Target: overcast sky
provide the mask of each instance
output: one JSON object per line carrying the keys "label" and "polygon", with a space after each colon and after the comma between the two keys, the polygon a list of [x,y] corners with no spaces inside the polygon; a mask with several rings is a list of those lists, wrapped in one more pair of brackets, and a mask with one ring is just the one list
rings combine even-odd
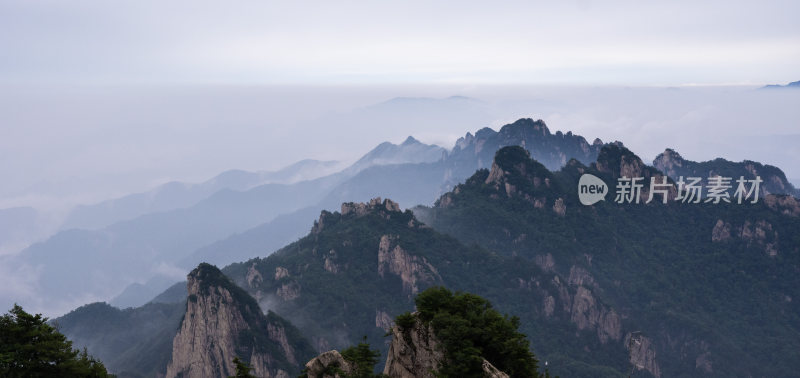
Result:
{"label": "overcast sky", "polygon": [[125,1],[0,0],[0,83],[158,84],[171,83],[300,84],[492,83],[658,85],[750,83],[780,83],[796,79],[800,56],[800,2],[794,1],[501,1],[179,1],[149,0]]}
{"label": "overcast sky", "polygon": [[[646,88],[742,85],[756,86],[800,80],[800,2],[796,1],[398,1],[210,1],[0,0],[0,179],[0,207],[34,204],[62,207],[145,189],[169,180],[201,181],[225,169],[275,169],[304,158],[352,160],[384,140],[401,142],[408,134],[450,148],[457,137],[485,126],[498,126],[522,116],[544,119],[552,128],[627,142],[648,161],[666,145],[678,148],[692,140],[696,160],[724,156],[732,159],[753,158],[780,165],[794,178],[800,175],[792,156],[775,156],[765,141],[758,147],[706,146],[690,135],[701,127],[708,136],[733,130],[754,142],[753,134],[777,136],[783,142],[798,136],[797,96],[773,98],[747,96],[740,88],[732,98],[724,90],[675,95]],[[381,113],[363,109],[398,96],[443,98],[462,94],[477,99],[470,109],[434,106]],[[608,88],[612,92],[555,90],[551,88]],[[614,88],[639,87],[635,95]]]}

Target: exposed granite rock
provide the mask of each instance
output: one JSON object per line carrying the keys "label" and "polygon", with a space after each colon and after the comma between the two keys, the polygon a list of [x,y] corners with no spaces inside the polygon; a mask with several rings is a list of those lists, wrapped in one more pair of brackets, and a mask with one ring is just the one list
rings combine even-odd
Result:
{"label": "exposed granite rock", "polygon": [[391,317],[384,311],[376,310],[375,325],[378,328],[388,331],[395,325]]}
{"label": "exposed granite rock", "polygon": [[340,213],[344,216],[346,215],[353,214],[356,216],[363,216],[373,211],[396,212],[401,212],[400,208],[398,204],[390,199],[386,199],[381,202],[381,197],[371,199],[368,203],[355,203],[351,202],[342,204]]}
{"label": "exposed granite rock", "polygon": [[586,286],[588,287],[595,286],[595,282],[594,279],[589,272],[585,269],[574,264],[570,269],[568,280],[568,284],[576,286]]}
{"label": "exposed granite rock", "polygon": [[295,299],[300,296],[300,286],[295,282],[291,282],[282,285],[276,290],[276,294],[281,298],[286,301]]}
{"label": "exposed granite rock", "polygon": [[501,371],[494,366],[488,361],[484,359],[482,362],[482,367],[486,378],[509,378],[509,375]]}
{"label": "exposed granite rock", "polygon": [[550,317],[553,315],[555,307],[555,300],[553,296],[548,296],[544,298],[543,303],[543,307],[545,316]]}
{"label": "exposed granite rock", "polygon": [[275,272],[274,278],[276,281],[289,276],[289,273],[287,269],[283,267],[276,267]]}
{"label": "exposed granite rock", "polygon": [[630,362],[637,370],[645,370],[651,373],[654,377],[659,378],[661,377],[661,373],[660,368],[656,360],[656,353],[653,347],[652,342],[649,338],[639,335],[633,335],[629,333],[625,337],[624,341],[626,349],[629,351],[630,358]]}
{"label": "exposed granite rock", "polygon": [[263,281],[263,278],[261,274],[255,267],[255,262],[248,268],[246,276],[246,280],[250,288],[258,288]]}
{"label": "exposed granite rock", "polygon": [[792,196],[788,195],[767,195],[764,200],[768,207],[781,213],[787,215],[791,216],[796,217],[800,216],[800,201],[796,198]]}
{"label": "exposed granite rock", "polygon": [[[437,376],[433,373],[439,369],[445,359],[443,350],[431,327],[425,324],[416,316],[415,323],[410,329],[402,329],[398,326],[392,326],[392,340],[383,373],[393,378],[433,378]],[[494,367],[490,362],[484,359],[481,364],[486,377],[495,378],[508,378],[507,374]]]}
{"label": "exposed granite rock", "polygon": [[431,283],[441,282],[441,278],[436,268],[427,261],[424,257],[414,256],[409,254],[396,243],[396,237],[387,235],[383,235],[380,240],[378,254],[378,272],[382,278],[387,272],[401,277],[404,292],[412,295],[419,292],[418,282]]}
{"label": "exposed granite rock", "polygon": [[[570,293],[570,289],[555,275],[553,281],[558,291],[558,299],[563,305],[563,309],[568,315],[570,320],[581,330],[594,330],[602,344],[612,340],[619,340],[622,336],[621,316],[614,310],[598,301],[589,286],[597,288],[596,282],[586,270],[577,266],[572,266],[568,283],[575,291],[574,295]],[[544,301],[544,312],[546,316],[551,316],[555,309],[555,298],[547,296]]]}
{"label": "exposed granite rock", "polygon": [[557,198],[553,207],[553,211],[557,214],[561,216],[565,216],[566,208],[563,198]]}
{"label": "exposed granite rock", "polygon": [[[287,340],[285,330],[282,325],[269,322],[258,306],[255,300],[225,277],[217,268],[207,264],[202,264],[188,275],[187,280],[188,300],[186,313],[177,334],[173,340],[172,358],[167,367],[166,377],[226,377],[235,374],[233,359],[238,356],[248,362],[253,368],[253,373],[260,377],[288,377],[288,373],[284,370],[277,368],[277,360],[295,361],[294,353]],[[272,356],[254,340],[242,340],[241,335],[255,332],[262,332],[268,335],[270,342],[276,342],[284,351],[284,356]]]}
{"label": "exposed granite rock", "polygon": [[667,148],[664,152],[658,155],[653,162],[653,166],[669,176],[674,178],[680,176],[679,172],[683,173],[684,164],[684,160],[682,156],[674,150]]}
{"label": "exposed granite rock", "polygon": [[[331,350],[323,353],[307,362],[305,366],[307,377],[312,378],[339,378],[343,376],[341,373],[347,374],[351,374],[354,370],[353,366],[341,356],[339,352],[335,350]],[[339,373],[335,371],[339,369]]]}
{"label": "exposed granite rock", "polygon": [[285,328],[281,326],[275,324],[269,323],[267,327],[268,334],[270,339],[276,342],[280,345],[282,351],[288,362],[294,365],[298,363],[296,359],[294,350],[290,344],[287,337]]}
{"label": "exposed granite rock", "polygon": [[331,249],[328,254],[325,258],[324,263],[324,269],[329,272],[335,274],[339,272],[339,267],[336,263],[335,260],[337,256],[336,251],[332,249]]}
{"label": "exposed granite rock", "polygon": [[578,329],[596,329],[599,338],[602,344],[610,339],[619,340],[621,336],[621,319],[615,311],[599,304],[597,302],[590,290],[582,286],[578,288],[573,301],[571,315],[571,321],[576,324]]}
{"label": "exposed granite rock", "polygon": [[707,351],[699,355],[695,360],[695,368],[702,371],[703,373],[708,374],[713,373],[713,366],[712,362],[710,358],[710,352]]}
{"label": "exposed granite rock", "polygon": [[398,326],[394,326],[391,330],[392,334],[392,339],[383,373],[391,377],[412,378],[410,377],[431,378],[436,376],[432,373],[438,369],[444,359],[444,354],[441,348],[432,328],[423,324],[416,316],[414,326],[409,329],[402,329]]}
{"label": "exposed granite rock", "polygon": [[732,225],[719,219],[712,230],[712,242],[723,242],[728,241],[734,238],[738,238],[747,243],[748,246],[755,245],[763,247],[766,254],[770,256],[775,256],[779,253],[778,244],[778,232],[773,229],[772,224],[763,220],[759,220],[753,223],[749,220],[745,220],[741,227],[737,227],[734,231]]}
{"label": "exposed granite rock", "polygon": [[727,223],[720,219],[718,219],[712,231],[712,242],[719,242],[726,241],[731,239],[731,224]]}

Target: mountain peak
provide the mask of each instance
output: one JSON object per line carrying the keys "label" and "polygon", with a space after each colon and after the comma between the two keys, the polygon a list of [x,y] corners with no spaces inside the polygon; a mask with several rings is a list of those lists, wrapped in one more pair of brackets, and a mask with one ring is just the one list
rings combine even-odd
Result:
{"label": "mountain peak", "polygon": [[331,222],[338,222],[333,219],[354,218],[359,218],[370,214],[374,214],[387,219],[393,214],[404,214],[398,203],[395,202],[388,198],[383,200],[379,196],[365,203],[361,202],[348,202],[342,203],[340,212],[336,215],[324,210],[320,214],[319,220],[315,221],[311,231],[312,234],[318,234]]}
{"label": "mountain peak", "polygon": [[[545,166],[552,171],[556,171],[565,165],[570,158],[575,158],[585,164],[589,164],[595,160],[603,142],[598,139],[591,145],[584,137],[569,132],[563,133],[559,131],[553,134],[542,119],[522,118],[512,123],[506,124],[497,131],[487,127],[480,129],[474,134],[467,133],[464,137],[459,138],[448,157],[452,161],[458,162],[473,161],[477,164],[473,168],[488,168],[492,162],[496,151],[505,146],[521,146],[530,152],[531,157]],[[453,176],[468,177],[475,169],[465,169],[455,172]]]}
{"label": "mountain peak", "polygon": [[653,166],[673,178],[677,176],[677,172],[683,167],[685,161],[681,155],[673,149],[667,148],[654,159]]}
{"label": "mountain peak", "polygon": [[552,181],[552,173],[543,165],[537,161],[531,158],[530,154],[527,150],[520,146],[510,146],[504,147],[497,151],[490,172],[484,183],[494,185],[497,189],[501,189],[505,190],[506,195],[510,197],[516,194],[531,195],[540,191],[551,187]]}
{"label": "mountain peak", "polygon": [[406,140],[400,145],[405,146],[416,144],[423,144],[418,140],[416,139],[412,136],[408,136]]}
{"label": "mountain peak", "polygon": [[509,125],[503,126],[500,130],[500,134],[510,134],[517,135],[528,132],[529,134],[531,131],[533,135],[547,136],[551,135],[550,131],[543,120],[540,119],[535,121],[530,118],[522,118]]}
{"label": "mountain peak", "polygon": [[795,89],[800,88],[800,81],[794,81],[796,82],[791,82],[785,85],[775,84],[766,85],[760,89],[777,89],[790,88]]}
{"label": "mountain peak", "polygon": [[[185,315],[173,340],[172,358],[167,367],[166,377],[190,376],[204,377],[217,376],[231,376],[235,371],[233,358],[239,356],[252,367],[256,376],[288,376],[288,371],[296,371],[298,354],[305,352],[292,347],[286,339],[294,330],[288,322],[274,314],[264,315],[255,299],[225,276],[217,267],[206,263],[202,263],[187,276],[188,297]],[[308,344],[303,340],[297,340],[302,344]]]}

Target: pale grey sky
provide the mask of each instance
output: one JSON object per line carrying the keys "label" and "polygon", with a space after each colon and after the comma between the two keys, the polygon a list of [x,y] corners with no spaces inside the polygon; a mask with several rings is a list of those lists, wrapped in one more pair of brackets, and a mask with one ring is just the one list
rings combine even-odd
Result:
{"label": "pale grey sky", "polygon": [[[682,92],[681,101],[661,92],[649,93],[647,87],[742,85],[756,86],[800,80],[800,30],[795,16],[800,13],[799,1],[486,1],[208,1],[0,0],[0,178],[0,208],[28,203],[61,207],[148,187],[172,179],[200,181],[224,169],[271,169],[305,158],[352,160],[383,140],[402,141],[408,133],[448,148],[462,133],[522,116],[541,117],[554,128],[631,142],[641,135],[640,151],[646,159],[663,146],[644,143],[648,135],[665,134],[689,124],[715,132],[716,128],[745,127],[739,120],[761,120],[760,133],[796,135],[796,96],[750,106],[745,94],[732,101],[720,90],[705,98],[702,91]],[[399,114],[391,123],[361,108],[399,96],[444,98],[453,95],[468,95],[485,103],[469,111]],[[695,158],[739,157],[742,151],[723,146],[703,152]],[[541,91],[542,86],[584,88],[598,85],[615,93]],[[742,156],[782,165],[792,177],[800,176],[784,156]],[[640,88],[633,97],[613,89],[627,86]]]}
{"label": "pale grey sky", "polygon": [[206,1],[0,0],[0,83],[137,84],[193,83],[264,84],[396,84],[400,83],[599,84],[627,85],[738,84],[780,83],[797,79],[800,62],[800,30],[795,16],[800,13],[800,2],[794,0],[714,1],[499,1]]}

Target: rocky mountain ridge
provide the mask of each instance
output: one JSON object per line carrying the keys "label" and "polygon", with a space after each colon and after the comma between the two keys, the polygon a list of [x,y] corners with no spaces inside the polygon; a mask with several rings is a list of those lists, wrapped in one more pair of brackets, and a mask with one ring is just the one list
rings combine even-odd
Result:
{"label": "rocky mountain ridge", "polygon": [[673,181],[678,181],[679,177],[700,177],[705,181],[708,177],[717,176],[731,177],[734,181],[742,176],[746,179],[754,179],[758,176],[764,181],[760,185],[760,194],[762,198],[769,194],[786,194],[800,198],[800,192],[787,179],[783,171],[777,167],[748,160],[740,162],[734,162],[721,158],[703,162],[697,162],[685,159],[673,149],[667,148],[654,159],[653,166],[670,177]]}
{"label": "rocky mountain ridge", "polygon": [[256,376],[288,378],[291,372],[297,373],[298,358],[302,358],[304,340],[291,339],[286,334],[293,335],[297,332],[288,322],[274,314],[264,315],[255,300],[234,284],[215,267],[207,264],[202,264],[189,274],[187,280],[188,298],[186,312],[173,342],[172,357],[166,371],[166,377],[226,377],[235,374],[234,358],[238,357],[249,364]]}

